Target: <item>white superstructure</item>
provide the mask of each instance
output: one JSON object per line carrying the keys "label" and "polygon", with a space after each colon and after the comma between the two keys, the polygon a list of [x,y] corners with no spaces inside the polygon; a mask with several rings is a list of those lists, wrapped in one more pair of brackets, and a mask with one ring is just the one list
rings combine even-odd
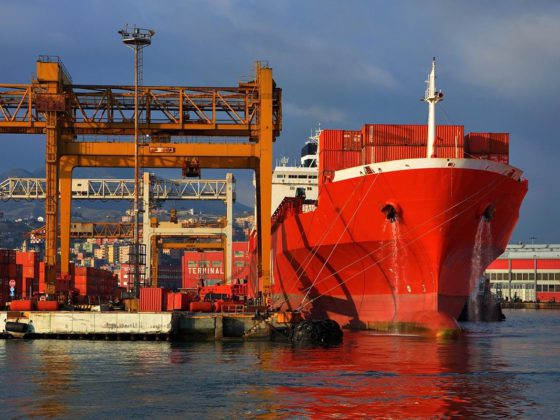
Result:
{"label": "white superstructure", "polygon": [[[288,158],[281,159],[280,165],[276,166],[273,172],[272,183],[272,205],[271,209],[273,214],[285,197],[294,197],[298,195],[304,194],[307,202],[316,201],[318,196],[318,139],[320,134],[320,130],[316,130],[314,134],[307,141],[302,149],[300,166],[288,166]],[[304,211],[312,209],[310,208],[305,208]],[[314,207],[312,204],[307,207]]]}

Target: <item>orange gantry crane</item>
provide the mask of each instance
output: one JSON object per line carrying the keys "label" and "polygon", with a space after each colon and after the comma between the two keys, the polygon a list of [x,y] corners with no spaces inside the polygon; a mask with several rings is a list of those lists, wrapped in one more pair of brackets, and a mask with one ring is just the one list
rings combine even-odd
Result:
{"label": "orange gantry crane", "polygon": [[[231,87],[139,86],[139,129],[144,140],[139,146],[139,163],[142,168],[182,168],[194,161],[202,168],[253,169],[256,173],[258,253],[258,267],[259,277],[265,294],[270,293],[271,203],[272,162],[273,144],[282,127],[281,92],[272,77],[272,69],[256,62],[254,80]],[[75,167],[134,167],[135,145],[129,138],[134,134],[134,86],[92,85],[75,85],[58,57],[40,56],[37,62],[36,77],[30,84],[0,84],[0,134],[46,134],[45,264],[47,293],[55,293],[58,238],[57,232],[60,225],[61,271],[67,273],[69,261],[72,172]],[[77,136],[128,136],[128,141],[83,141]],[[221,141],[203,142],[191,137],[237,137],[245,140],[235,142]],[[177,140],[181,136],[189,136],[188,142]]]}

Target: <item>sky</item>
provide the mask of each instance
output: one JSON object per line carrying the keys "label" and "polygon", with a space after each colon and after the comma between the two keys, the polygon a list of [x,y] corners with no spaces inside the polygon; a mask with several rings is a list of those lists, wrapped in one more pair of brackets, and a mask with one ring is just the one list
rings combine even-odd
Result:
{"label": "sky", "polygon": [[[0,52],[0,83],[30,83],[38,54],[60,55],[76,84],[133,84],[132,52],[122,45],[118,32],[126,23],[156,30],[152,45],[144,53],[144,85],[234,86],[251,78],[255,60],[264,60],[272,67],[275,80],[283,90],[283,130],[275,145],[275,159],[286,156],[296,159],[300,148],[313,128],[358,129],[365,123],[423,124],[427,120],[427,106],[418,100],[423,96],[427,74],[434,56],[438,59],[438,85],[445,93],[445,100],[438,105],[437,123],[465,125],[465,132],[511,132],[510,163],[524,170],[530,185],[512,241],[560,243],[560,177],[557,170],[560,146],[557,124],[560,117],[560,1],[533,0],[438,0],[362,0],[199,0],[137,1],[0,0]],[[1,135],[3,151],[0,155],[0,171],[19,167],[34,170],[44,165],[44,140],[41,136]],[[237,199],[244,204],[252,203],[251,172],[238,172]]]}

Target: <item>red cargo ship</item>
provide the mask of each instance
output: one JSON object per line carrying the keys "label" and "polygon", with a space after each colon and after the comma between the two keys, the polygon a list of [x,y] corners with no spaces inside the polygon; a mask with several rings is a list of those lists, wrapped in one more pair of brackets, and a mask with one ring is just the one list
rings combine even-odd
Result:
{"label": "red cargo ship", "polygon": [[520,170],[508,165],[509,135],[502,133],[481,133],[464,135],[462,126],[435,126],[435,106],[444,95],[435,89],[435,64],[434,60],[424,100],[429,104],[428,125],[365,125],[361,131],[325,130],[306,144],[302,152],[302,167],[280,166],[274,169],[272,197],[282,202],[273,203],[272,229],[273,267],[272,285],[274,306],[304,312],[310,318],[331,318],[349,328],[454,330],[458,328],[456,320],[486,267],[504,251],[518,218],[518,211],[529,186]]}

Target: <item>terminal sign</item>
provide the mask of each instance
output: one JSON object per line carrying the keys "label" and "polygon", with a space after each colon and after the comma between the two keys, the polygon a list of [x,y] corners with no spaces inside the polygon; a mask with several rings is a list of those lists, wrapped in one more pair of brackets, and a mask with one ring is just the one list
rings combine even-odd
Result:
{"label": "terminal sign", "polygon": [[189,274],[218,274],[223,275],[224,273],[222,268],[221,267],[217,268],[209,267],[202,267],[192,268],[188,267]]}

